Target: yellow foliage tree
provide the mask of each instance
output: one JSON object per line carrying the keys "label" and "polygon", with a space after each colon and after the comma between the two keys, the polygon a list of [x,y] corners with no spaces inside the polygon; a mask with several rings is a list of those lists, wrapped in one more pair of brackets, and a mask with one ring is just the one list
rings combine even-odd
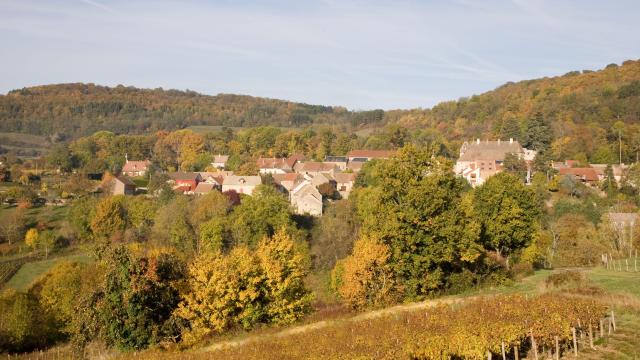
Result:
{"label": "yellow foliage tree", "polygon": [[183,334],[183,340],[187,343],[193,343],[210,333],[221,332],[234,324],[241,324],[247,328],[262,318],[261,292],[262,278],[259,266],[255,257],[246,247],[237,247],[227,257],[220,252],[215,253],[205,252],[196,258],[194,262],[189,266],[188,289],[183,295],[183,300],[176,311],[176,315],[190,322],[190,330]]}
{"label": "yellow foliage tree", "polygon": [[37,229],[35,228],[31,228],[26,232],[24,242],[25,240],[25,244],[33,250],[35,250],[38,245],[39,233]]}
{"label": "yellow foliage tree", "polygon": [[310,310],[312,295],[305,287],[304,280],[309,271],[310,263],[307,249],[301,244],[296,244],[283,227],[275,233],[272,238],[266,237],[259,243],[256,254],[265,277],[267,304],[266,311],[270,321],[279,324],[291,323],[297,320]]}
{"label": "yellow foliage tree", "polygon": [[390,256],[389,247],[370,236],[362,236],[355,242],[352,255],[338,262],[333,272],[333,285],[341,297],[347,304],[356,309],[383,304],[391,300],[395,283],[388,261]]}

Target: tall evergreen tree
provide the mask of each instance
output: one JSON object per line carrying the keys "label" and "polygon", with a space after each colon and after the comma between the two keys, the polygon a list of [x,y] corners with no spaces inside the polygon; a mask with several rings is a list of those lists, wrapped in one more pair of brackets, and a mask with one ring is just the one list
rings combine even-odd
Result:
{"label": "tall evergreen tree", "polygon": [[500,134],[502,138],[507,139],[511,138],[514,139],[521,139],[522,134],[519,122],[516,118],[508,118],[503,122],[501,132]]}
{"label": "tall evergreen tree", "polygon": [[549,124],[543,116],[542,112],[538,112],[528,121],[524,141],[524,146],[529,149],[535,150],[539,152],[545,152],[550,146],[553,139],[552,130]]}

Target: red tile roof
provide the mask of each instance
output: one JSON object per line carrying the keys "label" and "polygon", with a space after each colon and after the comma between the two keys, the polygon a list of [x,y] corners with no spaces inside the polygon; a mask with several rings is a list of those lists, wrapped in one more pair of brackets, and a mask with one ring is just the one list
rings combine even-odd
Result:
{"label": "red tile roof", "polygon": [[125,163],[122,169],[122,172],[132,172],[147,171],[148,167],[151,163],[148,159],[143,161],[129,161]]}
{"label": "red tile roof", "polygon": [[599,179],[597,172],[594,168],[562,168],[558,170],[560,175],[572,175],[577,177],[585,181],[590,182],[597,182]]}
{"label": "red tile roof", "polygon": [[293,166],[289,165],[288,159],[284,158],[259,158],[256,162],[258,168],[263,169],[269,169],[273,168],[280,169],[289,169]]}
{"label": "red tile roof", "polygon": [[393,156],[396,152],[392,150],[351,150],[347,155],[347,157],[370,158],[387,158]]}
{"label": "red tile roof", "polygon": [[294,181],[301,175],[297,173],[287,173],[285,174],[274,174],[272,175],[274,180],[279,183],[283,181]]}
{"label": "red tile roof", "polygon": [[303,171],[308,172],[323,172],[330,171],[336,168],[336,165],[332,163],[314,162],[303,162],[302,165],[300,169]]}

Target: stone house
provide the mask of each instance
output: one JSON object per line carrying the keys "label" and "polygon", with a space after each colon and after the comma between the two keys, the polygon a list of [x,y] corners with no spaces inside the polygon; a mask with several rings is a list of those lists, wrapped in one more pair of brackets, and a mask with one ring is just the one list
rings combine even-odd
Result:
{"label": "stone house", "polygon": [[308,181],[303,181],[292,190],[290,198],[291,203],[294,209],[297,214],[308,214],[314,216],[321,216],[323,212],[323,205],[322,196],[315,186],[314,186]]}

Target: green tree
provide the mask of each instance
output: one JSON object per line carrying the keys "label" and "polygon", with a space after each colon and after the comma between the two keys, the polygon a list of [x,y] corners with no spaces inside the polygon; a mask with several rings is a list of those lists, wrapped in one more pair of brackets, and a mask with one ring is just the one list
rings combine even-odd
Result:
{"label": "green tree", "polygon": [[150,259],[133,257],[124,247],[116,247],[105,258],[106,272],[104,281],[95,295],[100,297],[95,310],[101,335],[108,344],[126,350],[143,348],[161,341],[173,338],[177,335],[178,328],[172,325],[172,314],[179,302],[179,294],[176,285],[184,276],[184,265],[175,257],[165,254]]}
{"label": "green tree", "polygon": [[609,199],[614,199],[618,192],[618,185],[616,180],[614,176],[612,165],[608,164],[605,170],[605,176],[603,180],[601,185],[601,189],[606,193]]}
{"label": "green tree", "polygon": [[228,243],[228,238],[227,231],[228,233],[226,218],[219,217],[215,217],[201,224],[198,229],[199,236],[199,240],[197,248],[198,253],[205,251],[213,252],[222,251]]}
{"label": "green tree", "polygon": [[51,230],[45,230],[39,235],[38,240],[38,248],[42,249],[45,253],[45,258],[48,258],[49,253],[55,248],[57,241],[57,236],[55,232]]}
{"label": "green tree", "polygon": [[486,248],[494,251],[500,256],[507,257],[507,266],[510,254],[519,249],[525,248],[530,244],[537,229],[541,214],[541,205],[535,194],[534,190],[524,185],[520,179],[511,174],[503,172],[489,178],[486,182],[476,189],[474,195],[474,207],[481,226],[480,238]]}
{"label": "green tree", "polygon": [[72,202],[69,208],[66,218],[67,221],[75,231],[77,237],[82,241],[86,240],[92,235],[91,222],[92,219],[95,215],[96,206],[98,202],[94,197],[83,197]]}
{"label": "green tree", "polygon": [[37,349],[41,349],[51,345],[62,337],[56,326],[53,318],[40,307],[38,300],[34,294],[30,293],[20,293],[11,290],[0,292],[0,349],[9,352],[28,352]]}
{"label": "green tree", "polygon": [[500,134],[503,139],[512,139],[516,140],[521,138],[521,130],[519,122],[515,117],[510,117],[503,121],[502,128]]}
{"label": "green tree", "polygon": [[453,174],[450,161],[440,158],[433,158],[429,152],[408,145],[398,151],[397,156],[388,160],[380,161],[372,167],[371,185],[355,193],[358,214],[363,222],[361,233],[365,236],[377,239],[390,248],[391,256],[389,261],[399,284],[398,288],[405,292],[405,297],[411,299],[421,298],[444,287],[450,273],[461,271],[474,263],[480,255],[481,247],[477,241],[479,228],[472,218],[472,207],[463,201],[464,182]]}
{"label": "green tree", "polygon": [[72,170],[73,164],[72,154],[67,146],[63,144],[59,144],[52,147],[50,151],[48,152],[46,157],[47,163],[63,172],[68,172]]}
{"label": "green tree", "polygon": [[333,268],[338,260],[344,258],[350,254],[359,229],[360,223],[355,212],[355,205],[349,200],[340,200],[330,204],[312,231],[311,242],[311,254],[315,270],[329,270]]}
{"label": "green tree", "polygon": [[126,205],[126,211],[129,224],[135,229],[136,233],[139,237],[144,235],[150,228],[153,224],[153,220],[156,212],[156,204],[150,200],[140,196],[127,198]]}
{"label": "green tree", "polygon": [[235,208],[230,218],[230,230],[235,244],[243,244],[254,248],[261,239],[266,236],[270,237],[274,234],[276,230],[284,226],[290,233],[296,233],[296,228],[291,217],[289,203],[284,196],[272,187],[263,186],[259,186],[250,197],[244,197],[240,205]]}
{"label": "green tree", "polygon": [[527,176],[528,170],[526,162],[517,155],[512,153],[510,153],[505,156],[503,163],[503,171],[513,174],[519,178],[524,182],[527,180]]}
{"label": "green tree", "polygon": [[527,123],[527,129],[526,129],[524,146],[528,149],[534,150],[540,152],[544,152],[550,147],[553,137],[552,129],[541,112],[537,112]]}

